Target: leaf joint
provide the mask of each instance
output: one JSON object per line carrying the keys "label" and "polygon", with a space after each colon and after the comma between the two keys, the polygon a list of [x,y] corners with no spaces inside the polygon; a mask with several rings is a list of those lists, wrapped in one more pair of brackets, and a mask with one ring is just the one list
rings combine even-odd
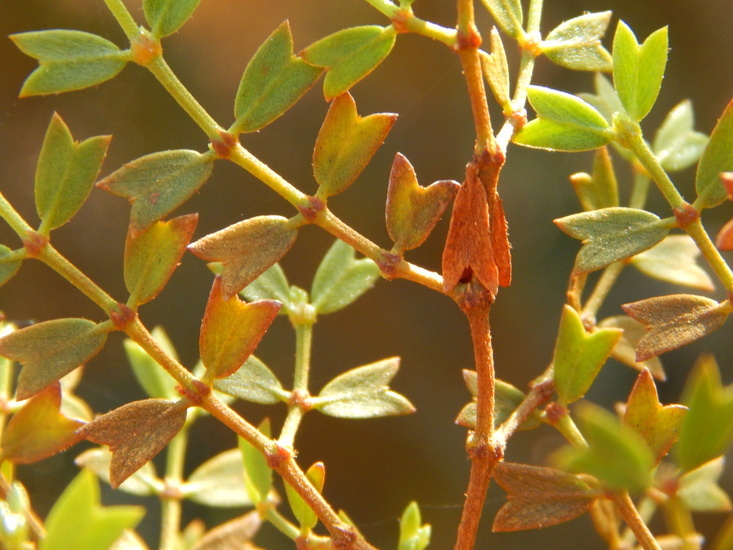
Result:
{"label": "leaf joint", "polygon": [[297,208],[301,215],[310,223],[314,222],[318,217],[326,208],[326,201],[316,196],[306,195],[307,206],[297,205]]}
{"label": "leaf joint", "polygon": [[155,38],[145,29],[141,29],[139,33],[131,42],[132,61],[144,67],[149,65],[156,59],[162,56],[162,46],[159,40]]}
{"label": "leaf joint", "polygon": [[23,245],[28,256],[35,258],[39,257],[43,250],[49,243],[49,237],[35,231],[30,231],[22,238]]}
{"label": "leaf joint", "polygon": [[211,148],[216,154],[218,158],[225,159],[229,158],[232,152],[235,148],[238,142],[237,138],[229,132],[223,130],[219,130],[219,138],[215,138],[211,140]]}
{"label": "leaf joint", "polygon": [[110,319],[116,330],[124,331],[132,323],[137,319],[137,314],[135,310],[126,305],[118,302],[108,313]]}
{"label": "leaf joint", "polygon": [[684,229],[694,222],[700,219],[701,214],[700,211],[691,204],[685,202],[682,206],[674,208],[674,216],[678,226],[682,229]]}

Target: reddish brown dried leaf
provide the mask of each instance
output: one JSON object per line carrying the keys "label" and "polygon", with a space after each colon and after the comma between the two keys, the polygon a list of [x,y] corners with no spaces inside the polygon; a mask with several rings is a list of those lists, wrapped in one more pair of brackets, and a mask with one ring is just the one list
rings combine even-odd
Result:
{"label": "reddish brown dried leaf", "polygon": [[242,516],[229,521],[218,526],[210,531],[193,546],[191,550],[258,550],[258,547],[253,544],[252,540],[259,530],[262,520],[258,512],[254,510]]}
{"label": "reddish brown dried leaf", "polygon": [[249,303],[240,300],[236,294],[229,297],[225,296],[222,290],[222,279],[217,276],[214,282],[202,323],[199,342],[201,359],[207,370],[207,375],[211,380],[228,376],[236,371],[252,353],[276,316],[282,304],[273,300],[261,300]]}
{"label": "reddish brown dried leaf", "polygon": [[642,361],[690,343],[719,328],[725,321],[731,309],[728,302],[720,303],[700,296],[681,294],[656,297],[621,306],[628,315],[646,326],[647,332],[637,346],[636,361]]}
{"label": "reddish brown dried leaf", "polygon": [[162,399],[148,399],[129,403],[99,417],[82,427],[77,433],[82,437],[97,444],[108,445],[113,455],[110,466],[110,479],[112,487],[116,488],[126,479],[160,452],[181,429],[186,419],[187,402],[176,403]]}
{"label": "reddish brown dried leaf", "polygon": [[75,431],[85,423],[70,419],[60,413],[61,397],[60,383],[56,382],[31,398],[10,420],[3,434],[0,454],[2,458],[18,464],[25,464],[38,461],[64,450],[82,439]]}
{"label": "reddish brown dried leaf", "polygon": [[494,468],[493,475],[497,482],[507,493],[508,502],[498,512],[493,527],[493,531],[511,531],[540,528],[568,521],[585,513],[600,495],[600,491],[591,487],[577,476],[550,468],[510,463],[500,463]]}

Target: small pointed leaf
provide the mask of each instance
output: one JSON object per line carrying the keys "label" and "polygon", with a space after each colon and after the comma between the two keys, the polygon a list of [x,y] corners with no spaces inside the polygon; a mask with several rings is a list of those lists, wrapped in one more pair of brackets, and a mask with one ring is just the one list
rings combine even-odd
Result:
{"label": "small pointed leaf", "polygon": [[66,449],[82,439],[74,432],[85,423],[70,419],[60,413],[61,397],[61,387],[57,381],[32,397],[12,417],[3,431],[0,454],[2,458],[17,464],[26,464],[36,462]]}
{"label": "small pointed leaf", "polygon": [[292,246],[297,236],[297,230],[286,218],[279,216],[258,216],[243,221],[206,236],[189,245],[191,252],[205,261],[223,262],[222,289],[227,296],[235,294],[251,283],[261,274],[281,259]]}
{"label": "small pointed leaf", "polygon": [[609,123],[612,122],[614,113],[624,112],[623,106],[613,85],[603,73],[597,72],[594,78],[594,84],[595,94],[582,93],[577,95],[590,104],[600,112]]}
{"label": "small pointed leaf", "polygon": [[211,154],[203,154],[190,150],[172,150],[150,154],[139,158],[125,165],[108,176],[97,182],[97,186],[119,196],[127,198],[132,204],[130,230],[131,234],[137,234],[147,229],[182,204],[202,186],[211,174],[215,157]]}
{"label": "small pointed leaf", "polygon": [[145,512],[142,506],[121,506],[101,507],[100,502],[100,491],[98,482],[89,470],[84,469],[73,480],[54,504],[45,522],[46,536],[40,545],[38,550],[67,550],[71,549],[98,550],[108,550],[126,529],[133,529],[142,518]]}
{"label": "small pointed leaf", "polygon": [[714,291],[714,284],[707,272],[696,262],[700,256],[700,251],[692,238],[686,235],[668,236],[658,244],[632,258],[632,264],[638,269],[647,275],[663,281],[686,286],[706,291]]}
{"label": "small pointed leaf", "polygon": [[492,27],[490,36],[491,46],[491,54],[481,51],[479,51],[483,73],[485,78],[489,84],[497,101],[502,107],[505,113],[511,111],[510,81],[507,57],[500,35],[496,27]]}
{"label": "small pointed leaf", "polygon": [[247,303],[240,300],[236,294],[229,297],[223,296],[221,278],[217,276],[213,285],[202,323],[199,342],[201,360],[207,368],[207,375],[210,380],[227,377],[236,371],[247,359],[257,346],[277,314],[281,304],[275,301],[269,300]]}
{"label": "small pointed leaf", "polygon": [[645,369],[640,373],[628,399],[623,420],[624,424],[633,428],[644,438],[658,462],[667,454],[679,437],[679,433],[687,408],[680,405],[672,405],[662,406],[658,399],[657,391],[650,372]]}
{"label": "small pointed leaf", "polygon": [[175,403],[162,399],[148,399],[129,403],[100,416],[80,429],[79,434],[86,439],[95,443],[108,446],[113,455],[110,465],[110,481],[113,488],[117,487],[126,479],[157,455],[181,429],[185,423],[187,403],[183,402]]}
{"label": "small pointed leaf", "polygon": [[491,14],[497,24],[509,35],[515,38],[519,37],[522,33],[523,17],[522,5],[520,0],[483,0],[483,3]]}
{"label": "small pointed leaf", "polygon": [[312,65],[328,69],[324,82],[324,96],[328,102],[348,90],[374,70],[387,56],[393,48],[396,38],[395,28],[391,25],[386,27],[374,26],[362,26],[343,29],[312,44],[299,53],[299,56]]}
{"label": "small pointed leaf", "polygon": [[74,369],[85,363],[99,352],[106,342],[107,330],[89,320],[68,318],[53,320],[40,323],[10,333],[0,339],[0,356],[19,362],[24,366],[18,378],[17,399],[23,400],[39,392]]}
{"label": "small pointed leaf", "polygon": [[[238,444],[245,470],[245,486],[248,496],[255,506],[259,503],[267,500],[272,488],[272,471],[268,465],[265,457],[253,446],[241,437],[238,437]],[[265,419],[258,428],[261,433],[269,438],[270,436],[270,424],[269,419]]]}
{"label": "small pointed leaf", "polygon": [[351,303],[373,286],[380,273],[378,266],[372,260],[365,258],[356,260],[354,248],[337,239],[322,260],[314,277],[311,292],[312,304],[318,314],[323,314],[338,311]]}
{"label": "small pointed leaf", "polygon": [[431,526],[428,524],[423,524],[419,507],[417,503],[413,501],[405,508],[400,520],[400,532],[398,550],[424,550],[429,545],[431,534]]}
{"label": "small pointed leaf", "polygon": [[0,244],[0,287],[8,281],[17,273],[21,265],[23,256],[22,252],[15,252],[6,246]]}
{"label": "small pointed leaf", "polygon": [[122,51],[113,43],[97,35],[80,31],[56,29],[15,34],[10,37],[18,48],[27,55],[39,61],[39,66],[26,79],[20,92],[20,97],[58,93],[76,90],[99,84],[116,76],[122,69],[130,58],[130,51]]}
{"label": "small pointed leaf", "polygon": [[682,170],[694,164],[701,156],[708,141],[707,135],[694,131],[694,118],[691,101],[685,99],[671,110],[656,133],[652,148],[657,158],[664,169],[669,172]]}
{"label": "small pointed leaf", "polygon": [[683,475],[679,481],[679,488],[677,494],[689,509],[696,512],[730,512],[733,507],[730,498],[724,490],[717,483],[723,473],[725,459],[721,456],[704,464],[698,468]]}
{"label": "small pointed leaf", "polygon": [[191,16],[201,0],[144,0],[143,4],[145,17],[151,27],[153,36],[158,38],[170,35],[178,31]]}
{"label": "small pointed leaf", "polygon": [[646,332],[643,324],[625,315],[614,316],[603,319],[597,326],[600,328],[612,328],[623,329],[623,334],[612,351],[611,357],[639,371],[648,369],[654,378],[661,381],[666,381],[666,375],[659,357],[652,357],[643,361],[636,361],[636,348],[639,342],[644,336]]}
{"label": "small pointed leaf", "polygon": [[254,510],[244,515],[219,525],[209,531],[199,540],[191,546],[190,550],[260,550],[252,542],[262,523],[262,519],[258,510]]}
{"label": "small pointed leaf", "polygon": [[201,465],[191,474],[181,489],[186,498],[203,505],[214,507],[239,507],[252,505],[246,490],[244,477],[245,477],[241,454],[239,449],[232,449],[218,454]]}
{"label": "small pointed leaf", "polygon": [[356,104],[348,92],[338,96],[332,103],[317,137],[313,155],[313,169],[315,178],[319,186],[317,195],[323,199],[341,192],[351,185],[364,169],[385,139],[396,119],[397,115],[384,113],[362,117],[357,114]]}
{"label": "small pointed leaf", "polygon": [[326,415],[344,418],[369,418],[414,413],[414,407],[405,397],[390,390],[388,384],[399,368],[399,357],[394,357],[352,369],[339,375],[324,386],[318,397],[312,400],[312,405]]}
{"label": "small pointed leaf", "polygon": [[457,182],[449,180],[438,181],[427,187],[420,186],[413,168],[407,159],[399,153],[395,156],[390,175],[386,209],[386,219],[388,234],[395,244],[396,249],[401,251],[416,248],[424,242],[460,188]]}
{"label": "small pointed leaf", "polygon": [[612,64],[611,56],[599,41],[605,33],[611,18],[612,11],[594,13],[587,13],[564,22],[550,32],[540,45],[543,53],[556,64],[577,70],[606,71],[611,70]]}
{"label": "small pointed leaf", "polygon": [[[126,339],[123,344],[127,357],[136,378],[149,397],[173,400],[180,396],[176,389],[177,383],[140,345],[130,339]],[[152,336],[160,347],[170,356],[177,360],[177,354],[168,336],[162,327],[155,327],[152,331]]]}
{"label": "small pointed leaf", "polygon": [[720,173],[733,171],[733,99],[726,107],[717,123],[703,152],[698,166],[695,185],[698,196],[695,204],[699,209],[713,207],[727,200],[729,196],[721,181]]}
{"label": "small pointed leaf", "polygon": [[600,495],[600,491],[591,487],[577,476],[550,468],[503,462],[496,465],[492,476],[507,493],[508,502],[500,509],[494,521],[492,530],[496,532],[513,531],[551,526],[568,521],[585,513]]}
{"label": "small pointed leaf", "polygon": [[[303,499],[287,482],[285,486],[286,493],[290,507],[294,515],[300,526],[301,533],[307,534],[316,526],[318,519],[315,513],[307,504]],[[306,472],[306,476],[318,492],[322,492],[325,480],[325,467],[322,462],[317,462],[310,467]]]}
{"label": "small pointed leaf", "polygon": [[655,215],[646,211],[632,208],[614,207],[575,214],[555,220],[555,224],[564,232],[570,236],[583,241],[583,246],[576,258],[574,269],[576,273],[589,273],[620,260],[626,259],[653,246],[662,240],[669,233],[669,227]]}
{"label": "small pointed leaf", "polygon": [[307,63],[293,54],[293,41],[289,25],[286,20],[275,30],[259,48],[248,64],[241,79],[237,93],[234,112],[236,119],[233,130],[237,132],[254,132],[269,124],[294,105],[315,82],[321,74],[322,70]]}
{"label": "small pointed leaf", "polygon": [[[148,462],[119,485],[118,489],[127,493],[139,496],[147,496],[161,493],[165,488],[164,482],[157,477],[156,471],[152,462]],[[100,479],[110,484],[110,465],[113,455],[105,446],[84,451],[74,460],[77,466],[89,469]]]}
{"label": "small pointed leaf", "polygon": [[125,249],[124,262],[124,272],[125,284],[133,303],[139,305],[154,299],[164,287],[177,266],[190,241],[198,221],[198,214],[190,214],[175,218],[166,222],[158,221],[149,228],[138,234],[128,233]]}
{"label": "small pointed leaf", "polygon": [[90,138],[80,143],[74,140],[67,126],[58,114],[54,114],[46,133],[36,169],[34,192],[37,212],[42,221],[42,231],[48,231],[64,224],[71,219],[88,197],[107,151],[111,136],[99,136]]}
{"label": "small pointed leaf", "polygon": [[650,298],[622,306],[625,313],[647,326],[647,333],[638,343],[636,358],[641,361],[677,348],[694,341],[718,329],[725,321],[731,309],[727,302],[720,304],[713,300],[699,296],[680,294]]}
{"label": "small pointed leaf", "polygon": [[262,404],[274,404],[289,399],[289,393],[285,391],[277,377],[267,366],[254,356],[250,356],[242,366],[232,374],[222,379],[216,380],[214,384],[215,389],[232,396],[249,401]]}
{"label": "small pointed leaf", "polygon": [[586,211],[612,207],[617,207],[619,203],[617,182],[611,158],[606,147],[597,148],[594,158],[593,171],[592,175],[584,174],[575,174],[570,178],[576,193],[583,207]]}

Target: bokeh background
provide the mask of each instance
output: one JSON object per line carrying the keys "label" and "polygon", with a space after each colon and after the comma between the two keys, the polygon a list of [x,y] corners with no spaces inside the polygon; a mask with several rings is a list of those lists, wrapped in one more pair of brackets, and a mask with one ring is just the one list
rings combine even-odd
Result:
{"label": "bokeh background", "polygon": [[[321,318],[315,328],[312,385],[313,392],[343,370],[395,355],[402,357],[402,368],[392,385],[418,407],[412,416],[364,421],[347,421],[309,414],[296,441],[302,466],[324,460],[328,473],[325,495],[335,506],[346,510],[377,548],[396,548],[399,514],[411,499],[420,503],[425,521],[433,524],[433,549],[451,548],[470,467],[464,452],[465,431],[452,423],[469,396],[459,373],[473,364],[466,321],[450,300],[407,281],[382,282],[348,309]],[[579,210],[567,175],[590,169],[591,156],[528,151],[512,146],[500,186],[510,226],[514,273],[513,285],[501,291],[491,316],[498,376],[523,389],[549,363],[567,281],[578,243],[560,233],[551,220]],[[389,249],[383,214],[390,165],[396,151],[409,157],[423,186],[439,179],[460,179],[473,146],[473,128],[458,61],[445,47],[420,36],[400,36],[392,54],[371,76],[352,90],[360,113],[395,112],[401,116],[372,163],[348,191],[329,202],[336,214],[377,243]],[[53,110],[60,113],[77,139],[106,133],[115,135],[102,171],[107,175],[125,162],[154,151],[179,148],[206,150],[206,138],[150,75],[131,64],[116,79],[91,89],[52,97],[17,99],[19,86],[35,64],[3,37],[0,42],[0,190],[33,225],[35,218],[32,187],[38,151]],[[231,124],[233,100],[243,68],[260,43],[284,20],[289,18],[297,50],[344,26],[386,23],[382,16],[361,0],[203,0],[190,23],[164,42],[165,56],[182,81],[223,126]],[[733,92],[731,25],[733,3],[725,0],[566,0],[546,3],[543,31],[585,11],[614,10],[612,29],[621,17],[642,37],[665,24],[670,26],[670,60],[659,102],[643,126],[651,132],[678,101],[693,98],[698,129],[709,133]],[[125,300],[121,258],[130,206],[122,199],[96,189],[74,221],[54,232],[54,245],[119,300]],[[286,115],[257,134],[242,137],[244,145],[306,193],[316,191],[310,168],[313,144],[327,108],[318,84]],[[257,214],[293,215],[289,205],[238,167],[219,161],[210,182],[176,213],[201,212],[196,238]],[[140,311],[144,323],[164,325],[187,366],[197,362],[198,329],[212,277],[202,262],[187,254],[164,293]],[[27,261],[13,281],[0,289],[0,308],[11,320],[44,320],[71,316],[102,320],[102,314],[76,290],[38,262]],[[0,35],[50,28],[72,28],[98,33],[124,47],[124,36],[100,0],[0,0]],[[586,517],[546,530],[506,535],[490,534],[491,518],[504,500],[501,490],[492,485],[477,548],[528,549],[541,544],[544,550],[603,547]],[[79,391],[99,413],[143,397],[122,355],[120,335],[113,335],[104,351],[89,364]],[[662,402],[674,402],[694,361],[704,349],[714,350],[727,383],[733,380],[733,353],[727,328],[709,338],[663,357],[669,380],[660,387]],[[74,473],[77,448],[20,471],[42,516]],[[333,238],[317,228],[305,227],[283,265],[291,282],[305,288]],[[653,281],[629,268],[600,314],[618,314],[621,303],[685,290]],[[294,349],[292,332],[285,319],[279,319],[256,352],[288,384]],[[213,454],[236,445],[232,434],[209,418],[194,428],[188,471]],[[547,427],[514,437],[506,458],[538,464],[563,441]],[[587,396],[608,407],[626,397],[636,374],[611,360]],[[576,93],[591,90],[591,75],[564,70],[543,59],[537,69],[535,82]],[[424,246],[406,256],[413,262],[437,271],[447,226],[445,218]],[[454,1],[418,0],[413,7],[418,15],[449,27],[455,23]],[[236,407],[254,424],[269,416],[277,427],[285,408],[240,404]],[[154,499],[140,530],[154,549],[159,511]],[[236,511],[213,511],[193,506],[187,509],[186,520],[202,515],[210,525],[232,516]],[[291,548],[289,541],[267,528],[258,542],[269,550]],[[728,204],[705,216],[713,234],[733,213]],[[693,170],[675,177],[685,197],[693,197]],[[711,534],[724,517],[699,517],[701,528]],[[105,503],[138,502],[123,494],[104,491]],[[477,2],[481,32],[487,34],[492,21]],[[0,226],[0,242],[17,248],[17,237]],[[665,216],[670,212],[653,191],[650,208]],[[139,0],[126,2],[138,21],[144,21]],[[622,193],[628,193],[628,172],[620,170]],[[513,62],[516,48],[506,42]]]}

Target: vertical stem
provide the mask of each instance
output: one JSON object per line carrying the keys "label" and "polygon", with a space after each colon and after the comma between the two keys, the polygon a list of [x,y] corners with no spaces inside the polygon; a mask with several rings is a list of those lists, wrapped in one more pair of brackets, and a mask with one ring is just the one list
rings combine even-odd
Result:
{"label": "vertical stem", "polygon": [[634,533],[640,545],[646,550],[661,550],[660,546],[640,516],[628,492],[624,490],[610,494],[609,497],[614,503],[619,513],[628,526]]}
{"label": "vertical stem", "polygon": [[305,411],[301,400],[309,396],[308,386],[311,354],[312,333],[315,317],[311,320],[299,320],[294,322],[296,335],[296,353],[294,374],[293,391],[287,414],[278,442],[285,447],[293,447],[295,436]]}
{"label": "vertical stem", "polygon": [[123,0],[104,0],[107,7],[125,33],[128,39],[132,40],[139,32],[139,27],[122,1]]}
{"label": "vertical stem", "polygon": [[[190,424],[186,423],[181,431],[172,439],[167,447],[165,478],[166,488],[171,494],[161,494],[162,515],[161,520],[161,528],[159,550],[174,550],[178,547],[182,513],[181,496],[177,489],[183,482],[183,472],[185,461],[185,453],[187,448]],[[193,415],[193,410],[188,412]]]}

